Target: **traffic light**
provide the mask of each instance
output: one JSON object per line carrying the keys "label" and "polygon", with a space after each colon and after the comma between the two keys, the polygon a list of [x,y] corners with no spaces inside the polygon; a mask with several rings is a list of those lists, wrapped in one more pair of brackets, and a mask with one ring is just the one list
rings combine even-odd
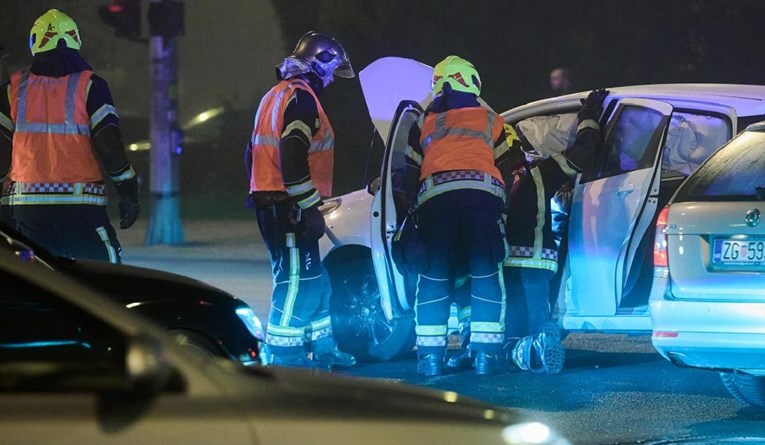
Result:
{"label": "traffic light", "polygon": [[114,0],[110,5],[100,6],[98,11],[99,15],[104,22],[115,29],[115,36],[119,38],[124,38],[132,40],[136,40],[140,38],[141,30],[141,13],[140,0]]}

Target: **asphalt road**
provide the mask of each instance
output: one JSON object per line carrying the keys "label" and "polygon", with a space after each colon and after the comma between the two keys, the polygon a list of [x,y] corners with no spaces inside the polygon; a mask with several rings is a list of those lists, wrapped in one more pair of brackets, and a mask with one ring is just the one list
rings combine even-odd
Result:
{"label": "asphalt road", "polygon": [[[359,377],[389,379],[431,388],[454,391],[464,395],[514,409],[527,418],[548,423],[577,444],[610,444],[669,438],[718,436],[765,437],[765,412],[739,406],[727,393],[716,374],[708,371],[676,368],[653,351],[649,337],[595,334],[572,334],[566,338],[567,360],[563,371],[556,375],[538,375],[517,371],[501,375],[478,377],[468,370],[433,378],[417,376],[415,357],[395,362],[360,364],[344,373]],[[124,248],[123,257],[126,263],[165,270],[196,278],[224,289],[249,303],[265,323],[267,319],[271,286],[270,265],[253,221],[194,221],[184,223],[187,245],[144,247],[145,220],[128,231],[120,231],[119,236]]]}

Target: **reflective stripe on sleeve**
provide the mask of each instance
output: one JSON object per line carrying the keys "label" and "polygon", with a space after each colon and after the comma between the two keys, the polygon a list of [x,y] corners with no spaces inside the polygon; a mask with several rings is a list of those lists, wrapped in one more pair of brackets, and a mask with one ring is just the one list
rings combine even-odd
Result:
{"label": "reflective stripe on sleeve", "polygon": [[296,120],[287,125],[281,135],[281,139],[287,136],[294,130],[296,130],[302,133],[306,138],[309,142],[312,138],[311,129],[303,122],[299,120]]}
{"label": "reflective stripe on sleeve", "polygon": [[561,153],[557,153],[550,156],[559,166],[563,172],[567,175],[572,178],[576,176],[579,173],[569,165],[567,158]]}
{"label": "reflective stripe on sleeve", "polygon": [[109,104],[105,104],[97,110],[90,118],[91,121],[90,126],[91,129],[95,127],[105,118],[110,114],[118,117],[116,109],[113,105]]}
{"label": "reflective stripe on sleeve", "polygon": [[298,204],[301,208],[306,209],[311,207],[315,205],[321,201],[320,195],[319,195],[318,191],[314,190],[314,192],[306,198],[302,200],[298,201]]}
{"label": "reflective stripe on sleeve", "polygon": [[2,113],[0,113],[0,126],[1,126],[12,132],[15,128],[15,126],[13,122],[9,117]]}
{"label": "reflective stripe on sleeve", "polygon": [[133,178],[137,175],[135,171],[132,166],[129,166],[128,170],[123,173],[119,175],[113,176],[111,176],[111,179],[116,183],[122,182]]}
{"label": "reflective stripe on sleeve", "polygon": [[310,180],[299,184],[286,186],[286,190],[289,195],[294,197],[310,191],[315,188],[313,182]]}
{"label": "reflective stripe on sleeve", "polygon": [[595,120],[591,119],[587,119],[583,121],[577,126],[577,132],[579,132],[585,129],[591,129],[600,132],[600,125]]}
{"label": "reflective stripe on sleeve", "polygon": [[411,146],[407,145],[404,152],[405,156],[406,156],[413,160],[418,166],[422,164],[423,159],[421,155],[414,150]]}

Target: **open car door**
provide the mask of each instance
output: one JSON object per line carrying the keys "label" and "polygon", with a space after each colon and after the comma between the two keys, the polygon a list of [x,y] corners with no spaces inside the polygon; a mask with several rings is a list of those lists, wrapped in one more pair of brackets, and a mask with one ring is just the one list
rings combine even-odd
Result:
{"label": "open car door", "polygon": [[[413,316],[414,290],[414,278],[402,276],[395,266],[391,251],[392,240],[398,229],[399,225],[408,209],[402,208],[403,204],[395,200],[393,191],[400,188],[405,166],[405,152],[408,146],[409,130],[424,111],[418,103],[410,100],[403,100],[399,105],[391,125],[382,166],[380,188],[372,207],[371,241],[373,260],[382,295],[383,282],[388,284],[387,294],[391,297],[389,304],[383,303],[383,307],[391,316],[407,314]],[[378,213],[375,204],[380,204]]]}
{"label": "open car door", "polygon": [[657,198],[660,181],[659,150],[662,146],[669,120],[673,110],[670,104],[652,100],[622,99],[607,127],[604,145],[593,167],[581,178],[574,191],[569,230],[569,256],[571,301],[572,307],[565,308],[568,316],[615,316],[623,297],[634,284],[629,269],[643,265],[643,252],[639,247],[657,211]]}

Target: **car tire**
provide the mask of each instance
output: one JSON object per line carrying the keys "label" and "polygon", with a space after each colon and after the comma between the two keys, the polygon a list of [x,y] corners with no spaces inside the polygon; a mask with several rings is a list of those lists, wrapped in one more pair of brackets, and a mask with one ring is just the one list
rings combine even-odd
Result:
{"label": "car tire", "polygon": [[354,354],[359,361],[384,361],[400,358],[412,352],[415,337],[413,316],[404,317],[388,320],[381,306],[379,289],[371,258],[349,258],[335,264],[328,270],[332,284],[333,291],[330,306],[334,335],[340,350]]}
{"label": "car tire", "polygon": [[225,357],[220,347],[207,337],[194,331],[184,330],[172,330],[170,332],[173,336],[178,344],[179,344],[192,354],[196,356],[206,358]]}
{"label": "car tire", "polygon": [[721,378],[724,385],[731,395],[741,404],[757,407],[765,407],[765,377],[761,377],[740,373],[720,373]]}

